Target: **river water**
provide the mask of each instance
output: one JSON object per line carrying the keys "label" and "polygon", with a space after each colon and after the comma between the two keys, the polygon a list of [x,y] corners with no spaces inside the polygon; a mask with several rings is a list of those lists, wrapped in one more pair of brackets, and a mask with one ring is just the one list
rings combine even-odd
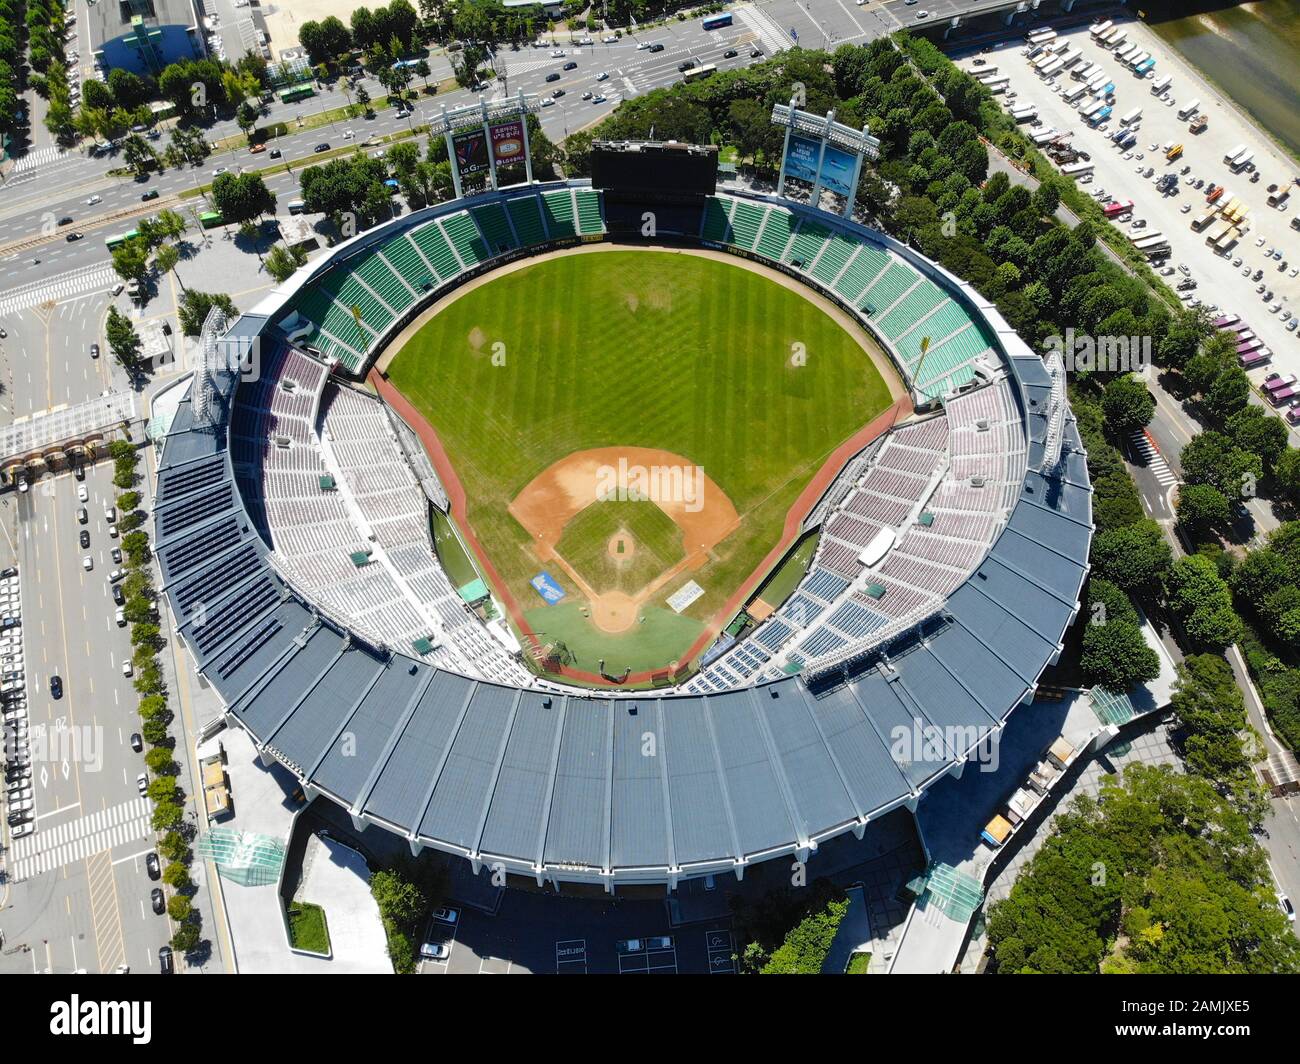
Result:
{"label": "river water", "polygon": [[1217,86],[1295,157],[1300,160],[1300,0],[1258,0],[1233,6],[1181,0],[1141,4],[1151,29]]}

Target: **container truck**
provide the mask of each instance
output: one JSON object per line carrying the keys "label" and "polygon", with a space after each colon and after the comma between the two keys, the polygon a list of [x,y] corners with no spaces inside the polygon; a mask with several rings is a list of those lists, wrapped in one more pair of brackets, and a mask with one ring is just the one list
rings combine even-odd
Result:
{"label": "container truck", "polygon": [[1189,124],[1189,132],[1193,134],[1200,134],[1208,125],[1208,118],[1203,114],[1198,114],[1193,118]]}
{"label": "container truck", "polygon": [[1214,245],[1216,253],[1223,255],[1228,254],[1237,243],[1240,237],[1240,231],[1233,225]]}
{"label": "container truck", "polygon": [[1206,231],[1205,238],[1205,242],[1207,246],[1214,246],[1220,238],[1230,230],[1232,226],[1231,222],[1220,220],[1211,225]]}

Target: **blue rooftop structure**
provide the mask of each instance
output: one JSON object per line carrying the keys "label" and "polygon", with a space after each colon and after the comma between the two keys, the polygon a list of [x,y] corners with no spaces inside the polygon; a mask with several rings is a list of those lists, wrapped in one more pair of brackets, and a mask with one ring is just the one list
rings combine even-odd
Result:
{"label": "blue rooftop structure", "polygon": [[[299,777],[308,796],[323,795],[349,810],[357,822],[379,824],[408,839],[414,852],[428,846],[538,881],[675,884],[683,877],[743,870],[751,863],[782,855],[807,856],[821,841],[864,826],[900,805],[914,806],[930,783],[962,768],[967,753],[1032,695],[1077,611],[1092,529],[1091,494],[1082,447],[1072,416],[1064,420],[1061,460],[1040,473],[1053,389],[1049,372],[990,306],[957,280],[890,239],[849,222],[788,206],[826,228],[903,261],[961,303],[1005,369],[1028,443],[1020,490],[987,553],[936,613],[835,669],[706,694],[650,693],[614,696],[542,684],[528,689],[460,675],[350,631],[345,618],[329,616],[280,574],[240,488],[226,432],[239,400],[239,371],[217,368],[180,406],[161,452],[155,511],[156,546],[167,598],[193,661],[266,758],[279,761]],[[329,273],[329,263],[295,279],[215,341],[226,366],[288,342],[276,326],[285,307],[301,307],[312,278]],[[372,246],[466,208],[462,201],[428,209],[357,238]],[[934,751],[900,747],[899,738],[920,731],[937,737]],[[510,190],[471,201],[478,206],[519,196]],[[748,651],[756,662],[768,658],[761,639]],[[412,312],[447,290],[434,286]],[[754,206],[768,212],[777,202],[755,196]],[[586,190],[580,182],[540,190]],[[956,361],[942,372],[953,383]]]}

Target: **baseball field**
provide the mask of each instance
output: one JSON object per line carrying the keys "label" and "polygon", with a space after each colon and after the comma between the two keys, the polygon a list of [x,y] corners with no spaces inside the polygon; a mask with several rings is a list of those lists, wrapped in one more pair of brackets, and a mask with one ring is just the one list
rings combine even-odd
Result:
{"label": "baseball field", "polygon": [[484,279],[439,305],[390,349],[389,380],[431,424],[465,493],[467,534],[477,540],[526,627],[572,668],[613,675],[660,668],[681,659],[701,634],[726,622],[721,609],[779,541],[791,506],[831,454],[902,393],[872,341],[797,283],[714,256],[668,250],[607,249],[599,253],[558,254]]}

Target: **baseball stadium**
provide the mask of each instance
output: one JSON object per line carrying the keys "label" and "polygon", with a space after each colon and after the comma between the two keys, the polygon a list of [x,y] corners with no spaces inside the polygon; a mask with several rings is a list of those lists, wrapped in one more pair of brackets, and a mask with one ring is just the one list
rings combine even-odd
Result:
{"label": "baseball stadium", "polygon": [[[1031,700],[1078,610],[1092,532],[1090,483],[1059,360],[1036,355],[973,288],[885,234],[796,199],[692,180],[674,197],[599,179],[496,187],[412,212],[328,249],[234,322],[214,311],[203,332],[204,357],[162,443],[155,514],[157,553],[177,630],[194,663],[265,760],[289,768],[305,790],[407,840],[539,883],[662,884],[732,871],[785,854],[804,859],[823,842],[918,801]],[[933,737],[922,754],[895,741],[920,732]]]}

